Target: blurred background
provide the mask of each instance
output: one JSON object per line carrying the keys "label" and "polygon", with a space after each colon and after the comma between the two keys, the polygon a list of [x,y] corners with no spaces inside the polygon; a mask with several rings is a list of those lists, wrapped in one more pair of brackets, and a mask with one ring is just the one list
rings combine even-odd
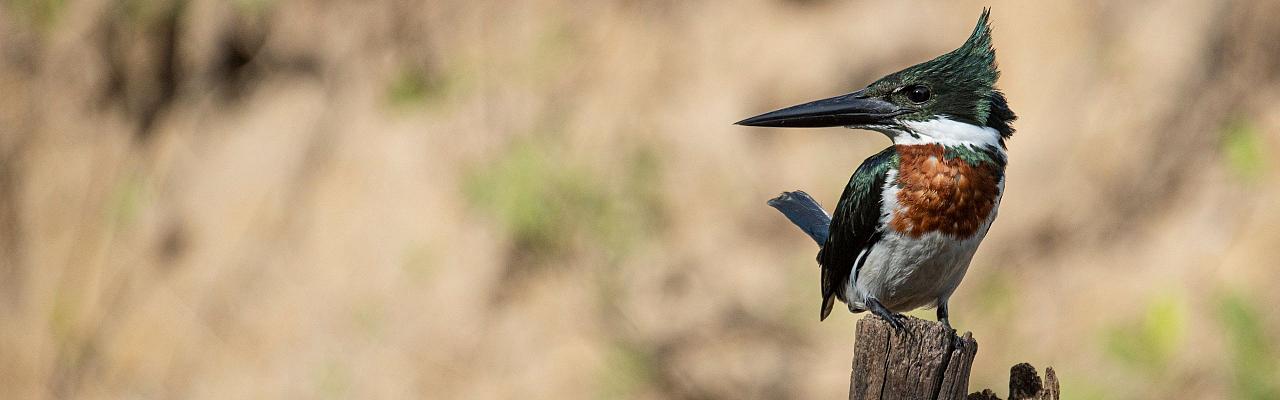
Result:
{"label": "blurred background", "polygon": [[964,41],[984,5],[991,5],[1002,87],[1018,115],[1002,212],[952,302],[953,323],[981,342],[970,388],[1006,390],[1009,367],[1018,362],[1056,366],[1067,399],[1280,398],[1280,158],[1280,1],[881,2],[841,0],[672,1],[666,0],[567,1],[4,0],[0,12],[0,398],[577,398],[592,399],[845,398],[856,316],[840,313],[820,324],[816,245],[764,203],[782,190],[805,189],[830,208],[860,161],[889,144],[881,134],[837,129],[783,130],[736,127],[730,123],[767,110],[855,90],[885,74],[951,50]]}

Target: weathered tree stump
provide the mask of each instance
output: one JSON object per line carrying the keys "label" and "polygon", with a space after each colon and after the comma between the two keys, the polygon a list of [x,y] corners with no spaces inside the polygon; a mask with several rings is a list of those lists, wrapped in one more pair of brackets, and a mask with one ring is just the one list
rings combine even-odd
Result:
{"label": "weathered tree stump", "polygon": [[[1011,368],[1009,400],[1058,400],[1060,393],[1059,383],[1052,367],[1047,367],[1043,383],[1035,369],[1030,363],[1020,363]],[[993,391],[987,389],[980,392],[971,393],[966,400],[1000,400]]]}
{"label": "weathered tree stump", "polygon": [[[988,390],[966,396],[970,371],[978,346],[970,332],[961,337],[945,330],[940,323],[913,318],[905,320],[906,330],[902,332],[897,331],[885,321],[875,316],[868,316],[858,321],[849,399],[854,400],[927,399],[950,400],[998,400],[994,393]],[[1059,392],[1056,376],[1051,368],[1046,369],[1046,378],[1043,384],[1031,364],[1022,363],[1011,368],[1010,400],[1057,400]]]}

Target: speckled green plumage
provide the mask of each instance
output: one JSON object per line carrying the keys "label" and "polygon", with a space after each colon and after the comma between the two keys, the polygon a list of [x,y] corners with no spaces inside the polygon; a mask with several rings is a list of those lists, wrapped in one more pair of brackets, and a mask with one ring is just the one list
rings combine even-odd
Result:
{"label": "speckled green plumage", "polygon": [[944,157],[948,159],[960,159],[970,165],[975,166],[986,163],[993,164],[1003,168],[1006,164],[1006,160],[996,149],[970,146],[947,146]]}

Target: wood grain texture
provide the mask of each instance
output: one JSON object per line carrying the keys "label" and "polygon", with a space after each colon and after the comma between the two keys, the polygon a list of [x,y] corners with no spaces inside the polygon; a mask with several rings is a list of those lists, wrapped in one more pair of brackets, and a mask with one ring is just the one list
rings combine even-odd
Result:
{"label": "wood grain texture", "polygon": [[939,323],[912,318],[905,321],[906,331],[900,333],[879,317],[870,316],[860,320],[857,325],[857,336],[850,391],[850,400],[875,399],[964,399],[967,392],[969,370],[977,350],[977,343],[969,333],[960,338],[946,331]]}
{"label": "wood grain texture", "polygon": [[[879,317],[867,316],[858,321],[849,399],[854,400],[936,399],[941,400],[1000,400],[990,389],[968,395],[968,380],[979,345],[969,332],[960,337],[946,330],[940,323],[910,317],[905,321],[906,331],[900,332]],[[1058,380],[1052,368],[1048,368],[1042,381],[1034,367],[1024,362],[1011,368],[1010,400],[1058,400],[1060,393]]]}

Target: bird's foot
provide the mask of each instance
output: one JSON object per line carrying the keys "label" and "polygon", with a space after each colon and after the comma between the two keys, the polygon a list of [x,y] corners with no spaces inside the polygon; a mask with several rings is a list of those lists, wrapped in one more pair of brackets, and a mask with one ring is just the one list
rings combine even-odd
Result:
{"label": "bird's foot", "polygon": [[958,338],[957,331],[949,324],[949,308],[946,299],[940,299],[938,302],[937,315],[937,319],[943,326],[952,343],[952,348],[963,347],[963,341]]}
{"label": "bird's foot", "polygon": [[904,333],[907,332],[904,321],[908,318],[902,314],[892,312],[885,307],[875,298],[868,297],[865,301],[865,303],[870,311],[887,322],[894,327],[896,331]]}
{"label": "bird's foot", "polygon": [[963,350],[965,347],[965,341],[958,335],[958,331],[953,328],[950,324],[948,318],[944,317],[939,320],[944,327],[944,331],[948,338],[951,344],[950,349],[955,350]]}

